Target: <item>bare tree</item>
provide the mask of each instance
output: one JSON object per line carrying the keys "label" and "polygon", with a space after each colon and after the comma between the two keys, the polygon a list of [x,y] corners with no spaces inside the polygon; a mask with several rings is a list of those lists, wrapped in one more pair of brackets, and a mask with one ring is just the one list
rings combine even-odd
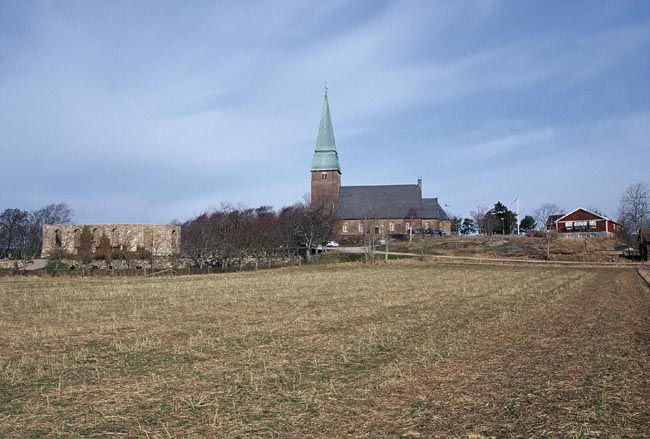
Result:
{"label": "bare tree", "polygon": [[0,249],[3,257],[7,257],[10,253],[14,256],[22,256],[25,249],[27,232],[29,224],[29,213],[20,209],[5,209],[0,216]]}
{"label": "bare tree", "polygon": [[486,233],[485,220],[486,214],[489,210],[483,206],[477,206],[476,210],[470,211],[470,215],[476,225],[479,234],[483,234]]}
{"label": "bare tree", "polygon": [[306,255],[308,262],[311,257],[311,251],[316,248],[319,243],[325,242],[331,237],[332,231],[332,223],[331,218],[328,214],[327,210],[323,207],[318,207],[312,208],[307,204],[297,206],[299,214],[297,223],[295,229],[295,233],[306,246]]}
{"label": "bare tree", "polygon": [[42,246],[42,229],[44,224],[67,224],[71,222],[73,214],[72,209],[65,203],[52,203],[30,214],[28,237],[27,252],[30,256],[35,257],[41,254]]}
{"label": "bare tree", "polygon": [[558,215],[563,213],[563,209],[555,203],[543,203],[539,208],[535,209],[533,213],[533,217],[537,224],[538,230],[544,230],[546,227],[546,222],[549,216],[554,215]]}
{"label": "bare tree", "polygon": [[385,233],[385,225],[379,220],[376,207],[370,203],[363,211],[363,220],[358,224],[359,230],[362,233],[361,240],[364,250],[365,263],[373,263],[375,259],[375,248],[380,238],[386,238]]}
{"label": "bare tree", "polygon": [[495,214],[494,209],[489,209],[483,206],[477,206],[476,210],[470,212],[470,216],[472,217],[476,224],[478,228],[480,234],[490,234],[490,235],[500,228],[503,229],[501,220],[499,216]]}
{"label": "bare tree", "polygon": [[622,196],[619,204],[618,217],[618,221],[622,224],[624,231],[629,234],[640,231],[650,224],[650,193],[646,184],[640,182],[631,185],[626,189]]}

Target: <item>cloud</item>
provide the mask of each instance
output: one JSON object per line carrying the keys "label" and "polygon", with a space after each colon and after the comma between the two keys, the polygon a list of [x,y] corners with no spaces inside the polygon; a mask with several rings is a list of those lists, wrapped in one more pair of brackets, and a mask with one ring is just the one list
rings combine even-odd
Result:
{"label": "cloud", "polygon": [[[594,7],[578,21],[569,20],[576,8],[569,4],[549,9],[508,1],[428,2],[359,1],[262,3],[258,2],[215,3],[139,2],[84,3],[62,1],[57,3],[11,2],[0,13],[0,154],[7,165],[5,180],[22,183],[14,190],[0,194],[0,205],[33,209],[64,199],[84,218],[143,222],[184,218],[222,200],[279,206],[299,200],[309,186],[308,168],[315,143],[325,80],[329,85],[334,123],[346,184],[401,183],[423,176],[431,191],[464,210],[516,189],[553,194],[547,181],[569,173],[597,188],[595,170],[612,178],[611,168],[630,176],[643,176],[638,158],[646,158],[649,92],[646,86],[650,32],[648,12],[634,3],[607,13]],[[589,162],[589,168],[571,167],[580,161]],[[615,199],[615,190],[602,190]]]}

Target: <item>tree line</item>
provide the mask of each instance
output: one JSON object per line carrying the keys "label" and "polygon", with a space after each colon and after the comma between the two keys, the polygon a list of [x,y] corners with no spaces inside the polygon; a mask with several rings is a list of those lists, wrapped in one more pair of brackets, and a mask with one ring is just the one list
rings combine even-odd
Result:
{"label": "tree line", "polygon": [[[471,212],[469,217],[463,218],[455,216],[451,217],[451,228],[453,233],[464,235],[479,234],[511,234],[517,232],[517,214],[509,209],[499,200],[492,208],[488,208],[480,206]],[[645,183],[639,182],[627,187],[620,199],[616,218],[613,219],[622,226],[621,237],[624,241],[633,242],[639,231],[650,227],[650,191]],[[545,230],[547,219],[553,215],[563,215],[568,212],[556,203],[550,202],[543,204],[532,212],[532,215],[525,215],[519,223],[519,229],[522,234],[535,230]],[[607,216],[594,206],[586,209],[602,216]]]}
{"label": "tree line", "polygon": [[[509,234],[517,232],[517,214],[509,209],[502,202],[497,201],[492,208],[488,208],[480,206],[470,212],[470,217],[462,218],[455,216],[451,216],[451,227],[452,233],[463,235],[484,234],[488,235],[497,234]],[[525,233],[535,228],[537,223],[533,217],[527,214],[519,224],[521,232]]]}
{"label": "tree line", "polygon": [[182,253],[194,260],[198,266],[226,266],[236,263],[242,264],[245,258],[253,258],[258,264],[261,259],[269,262],[273,259],[300,255],[309,258],[313,248],[331,238],[333,230],[332,218],[319,208],[311,208],[306,201],[274,211],[270,206],[261,206],[256,208],[236,207],[226,204],[199,215],[183,223]]}
{"label": "tree line", "polygon": [[27,211],[16,208],[5,209],[0,215],[0,254],[3,258],[12,257],[25,259],[39,257],[42,249],[42,228],[44,224],[64,224],[72,222],[73,210],[65,203],[54,203],[34,211]]}
{"label": "tree line", "polygon": [[[183,229],[181,244],[182,255],[192,258],[200,265],[223,265],[253,257],[256,261],[300,254],[308,258],[312,249],[330,239],[334,232],[333,218],[321,209],[311,208],[307,200],[275,211],[269,205],[255,208],[240,207],[224,204],[194,217],[181,224]],[[42,228],[44,224],[64,224],[72,222],[73,210],[65,203],[53,203],[31,212],[15,208],[6,209],[0,213],[0,257],[31,258],[40,256],[42,248]],[[452,217],[452,232],[465,235],[476,234],[510,234],[517,229],[518,217],[504,203],[497,201],[492,208],[477,207],[467,218]],[[616,220],[622,227],[621,238],[631,243],[635,240],[637,232],[650,226],[650,191],[647,185],[641,182],[629,186],[621,196]],[[523,234],[536,229],[545,230],[548,216],[566,214],[565,210],[555,203],[544,203],[520,221],[518,226]],[[600,215],[598,208],[586,208]]]}

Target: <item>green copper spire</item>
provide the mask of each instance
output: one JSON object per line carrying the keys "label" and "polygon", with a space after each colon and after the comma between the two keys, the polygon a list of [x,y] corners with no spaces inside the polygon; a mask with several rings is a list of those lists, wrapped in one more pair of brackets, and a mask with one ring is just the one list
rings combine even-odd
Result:
{"label": "green copper spire", "polygon": [[322,111],[316,147],[312,162],[311,171],[330,171],[334,170],[340,172],[340,167],[336,147],[327,94],[326,89]]}

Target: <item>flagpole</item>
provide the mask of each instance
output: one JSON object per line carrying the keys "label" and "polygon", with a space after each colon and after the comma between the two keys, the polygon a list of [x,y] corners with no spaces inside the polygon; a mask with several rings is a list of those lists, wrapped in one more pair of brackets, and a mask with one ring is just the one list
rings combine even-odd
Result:
{"label": "flagpole", "polygon": [[520,235],[520,225],[519,208],[519,199],[517,195],[517,235]]}
{"label": "flagpole", "polygon": [[519,205],[519,199],[518,194],[513,202],[514,204],[516,201],[517,217],[517,235],[520,235],[520,230]]}

